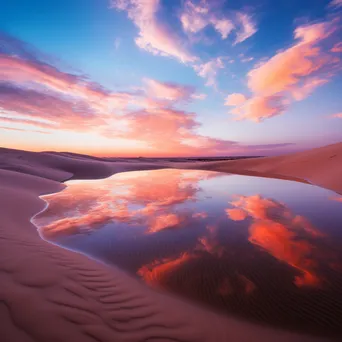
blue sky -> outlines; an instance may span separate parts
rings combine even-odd
[[[146,0],[82,0],[62,0],[58,2],[15,0],[2,5],[0,29],[8,38],[49,57],[34,62],[48,64],[60,72],[53,77],[64,78],[64,74],[85,75],[79,82],[100,85],[106,89],[106,100],[118,94],[128,93],[130,103],[116,108],[111,104],[110,113],[93,109],[94,101],[79,92],[69,94],[73,101],[92,108],[89,113],[80,115],[80,121],[90,117],[90,128],[79,130],[77,125],[66,124],[66,117],[71,115],[77,123],[77,112],[65,113],[65,118],[45,114],[55,125],[42,131],[21,117],[31,120],[46,120],[41,108],[28,108],[22,97],[18,101],[13,89],[40,91],[39,96],[50,95],[66,101],[63,89],[54,89],[32,70],[24,76],[24,70],[8,76],[8,58],[19,58],[22,65],[33,62],[17,55],[9,47],[3,55],[8,57],[0,66],[0,72],[8,94],[8,84],[12,86],[10,95],[3,96],[0,105],[0,141],[9,147],[22,147],[23,141],[31,149],[66,149],[97,154],[129,154],[164,155],[181,153],[194,154],[274,154],[317,146],[340,141],[342,134],[342,102],[338,93],[342,86],[341,72],[341,1],[301,0],[262,1]],[[72,144],[68,147],[60,141],[62,130],[66,137],[72,137],[76,140],[99,136],[96,146]],[[156,129],[156,136],[166,136],[171,142],[162,149],[152,133],[140,134],[142,128],[150,131]],[[237,105],[231,94],[239,94],[244,97]],[[158,106],[149,107],[144,102],[157,99]],[[124,131],[116,132],[116,124],[125,127]],[[101,124],[94,130],[96,116]],[[176,119],[170,113],[177,111]]]

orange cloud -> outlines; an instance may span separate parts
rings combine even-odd
[[[231,94],[226,97],[225,104],[227,106],[239,106],[246,102],[247,100],[246,96],[242,94],[238,93],[234,93],[232,94]]]
[[[258,122],[264,119],[269,118],[273,116],[282,113],[286,109],[287,105],[285,98],[280,95],[272,95],[268,96],[255,96],[251,98],[246,101],[241,105],[235,108],[231,112],[232,114],[237,115],[237,120],[247,119]]]
[[[230,203],[236,208],[226,210],[228,217],[234,220],[241,220],[245,217],[250,217],[254,220],[249,228],[249,241],[254,244],[259,246],[279,260],[285,262],[300,271],[301,275],[295,278],[294,283],[298,286],[316,286],[320,285],[322,280],[317,273],[317,262],[321,257],[316,252],[316,248],[312,241],[315,239],[325,237],[322,233],[313,227],[304,217],[293,214],[285,205],[270,199],[263,198],[258,195],[253,196],[241,196],[236,200]]]
[[[142,277],[145,282],[151,286],[156,287],[162,287],[169,276],[177,272],[182,266],[195,258],[196,257],[185,252],[178,257],[174,259],[165,259],[156,261],[148,265],[143,266],[138,270],[137,274]]]
[[[237,221],[241,221],[246,219],[248,215],[248,213],[244,210],[236,208],[232,209],[226,209],[226,212],[228,216],[231,220]]]
[[[171,213],[173,214],[167,214],[156,216],[153,220],[153,222],[150,227],[148,231],[150,233],[154,233],[162,230],[168,228],[178,225],[180,223],[180,219],[178,215]]]
[[[263,63],[258,65],[248,73],[248,87],[252,94],[247,101],[242,101],[235,104],[229,101],[225,105],[236,106],[231,113],[241,119],[246,119],[258,121],[281,114],[291,102],[302,100],[310,94],[318,87],[328,82],[338,69],[340,63],[340,59],[325,50],[322,43],[332,36],[337,29],[338,22],[333,20],[299,27],[294,31],[294,38],[298,41],[294,45],[278,53]]]

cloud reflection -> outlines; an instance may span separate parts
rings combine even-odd
[[[37,217],[35,221],[44,237],[52,237],[58,234],[68,234],[91,230],[112,222],[125,222],[133,225],[140,224],[147,227],[146,233],[153,233],[182,224],[186,219],[187,213],[176,213],[175,206],[190,201],[194,201],[199,190],[198,181],[220,175],[214,172],[186,170],[175,170],[166,169],[153,171],[153,179],[148,172],[130,172],[119,174],[103,180],[87,181],[69,181],[67,188],[61,192],[51,195],[43,196],[49,205],[46,211]],[[207,214],[201,212],[192,214],[194,218],[205,218]]]
[[[287,263],[301,272],[301,275],[295,277],[294,283],[298,286],[318,286],[321,282],[316,270],[317,266],[317,250],[315,247],[315,239],[325,236],[309,223],[309,221],[302,216],[293,214],[290,209],[283,204],[274,200],[264,198],[259,195],[253,196],[241,196],[230,204],[236,208],[225,211],[231,220],[243,220],[248,217],[252,218],[252,222],[249,228],[249,241],[265,250],[279,260]]]

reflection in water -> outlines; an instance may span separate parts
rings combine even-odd
[[[236,200],[230,203],[237,209],[228,209],[227,214],[233,220],[242,220],[248,217],[253,219],[252,223],[249,228],[249,241],[263,248],[276,258],[281,261],[285,262],[301,271],[301,275],[295,278],[295,285],[300,286],[307,285],[318,286],[321,281],[315,271],[320,256],[321,250],[314,245],[315,239],[325,236],[314,228],[303,216],[295,215],[283,204],[270,199],[265,199],[258,195],[253,196],[241,196]]]
[[[34,219],[43,238],[67,248],[77,250],[108,263],[113,263],[137,275],[151,286],[178,294],[186,298],[234,315],[264,323],[315,333],[342,335],[342,328],[337,317],[342,316],[342,261],[340,224],[342,217],[340,197],[331,196],[331,192],[305,184],[201,171],[179,170],[159,170],[118,174],[103,180],[67,182],[67,188],[59,193],[43,197],[50,204],[47,210]]]
[[[68,234],[82,230],[93,229],[111,221],[138,223],[148,226],[148,233],[156,232],[179,224],[185,218],[175,213],[169,213],[175,205],[194,200],[198,189],[196,188],[198,181],[212,177],[217,174],[196,171],[168,170],[159,170],[154,173],[152,179],[149,172],[132,172],[122,173],[108,179],[97,180],[95,187],[84,187],[84,181],[71,181],[65,190],[56,194],[44,196],[50,205],[45,213],[37,221],[40,227],[45,227],[40,231],[44,237],[57,234]],[[203,217],[206,213],[194,213],[195,217]]]

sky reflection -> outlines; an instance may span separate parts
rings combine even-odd
[[[49,204],[48,209],[34,219],[43,238],[64,247],[82,252],[92,257],[123,268],[139,277],[151,286],[174,293],[207,306],[251,320],[316,333],[324,332],[329,317],[331,333],[342,335],[340,324],[335,319],[342,310],[342,263],[340,222],[342,217],[340,197],[329,191],[302,183],[224,174],[214,172],[166,169],[162,170],[122,173],[103,180],[69,181],[64,191],[43,197]]]

